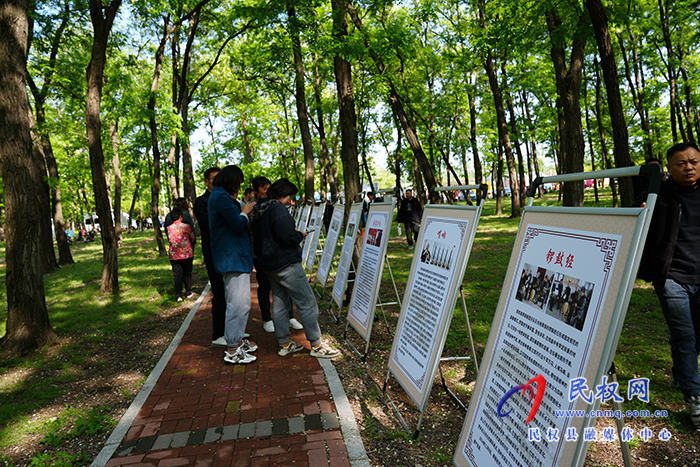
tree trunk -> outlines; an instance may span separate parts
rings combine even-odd
[[[593,143],[592,134],[590,123],[589,108],[587,96],[588,92],[588,86],[585,86],[584,89],[585,94],[584,98],[585,106],[585,112],[586,130],[588,138],[588,144],[590,152],[591,160],[591,165],[592,171],[596,171],[596,165],[595,160]],[[598,184],[598,180],[594,180],[594,193],[595,203],[598,204],[599,202]]]
[[[650,124],[649,113],[645,106],[645,95],[646,93],[643,76],[640,72],[640,66],[638,57],[634,43],[634,37],[631,31],[628,31],[633,42],[632,56],[634,68],[634,81],[632,75],[623,38],[621,33],[617,33],[618,42],[620,47],[625,69],[625,73],[635,108],[640,119],[640,123],[643,133],[645,154],[647,159],[654,158],[653,143],[653,135]]]
[[[483,63],[487,75],[494,100],[494,107],[496,112],[499,141],[499,146],[505,149],[505,155],[510,178],[509,183],[511,190],[511,218],[519,218],[521,215],[521,208],[517,172],[508,130],[502,94],[495,74],[495,70],[490,50]],[[500,162],[498,167],[502,167],[502,162]],[[500,150],[498,154],[503,154]]]
[[[350,63],[337,52],[334,58],[334,70],[339,107],[339,122],[341,133],[341,159],[343,167],[345,187],[345,215],[347,219],[350,209],[357,193],[361,192],[360,178],[359,174],[357,129],[356,122],[357,122],[352,81],[352,72]],[[348,35],[347,10],[347,0],[331,0],[333,15],[333,35],[338,43],[343,43]]]
[[[511,132],[513,136],[513,140],[518,160],[518,171],[519,181],[518,185],[519,191],[519,201],[521,206],[526,205],[526,192],[524,168],[523,158],[518,137],[517,124],[511,95],[506,86],[506,74],[505,63],[502,67],[504,87],[505,91],[506,103],[509,111]]]
[[[287,10],[293,53],[295,76],[295,85],[297,116],[302,140],[302,145],[304,154],[305,170],[304,191],[306,200],[314,201],[314,179],[315,167],[311,132],[309,128],[309,115],[306,101],[305,88],[304,63],[303,62],[298,20],[296,16],[295,9],[292,4],[287,4]]]
[[[589,12],[593,26],[600,56],[606,88],[608,106],[613,134],[615,163],[618,168],[631,166],[632,162],[629,151],[628,132],[620,92],[619,81],[617,71],[617,65],[614,55],[608,25],[607,15],[600,0],[586,0],[586,6]],[[631,177],[620,177],[619,181],[620,191],[620,200],[623,207],[631,206],[634,200],[634,195]]]
[[[676,101],[677,97],[675,68],[674,63],[675,59],[670,35],[670,31],[668,21],[667,11],[664,7],[664,0],[658,0],[660,20],[664,41],[667,51],[667,60],[666,62],[669,82],[670,100],[669,104],[671,125],[673,142],[678,143],[678,134],[676,118]]]
[[[106,52],[108,37],[120,4],[122,0],[114,0],[106,7],[99,0],[90,0],[90,14],[93,26],[94,34],[91,57],[87,70],[86,125],[92,174],[93,188],[95,196],[96,212],[100,220],[101,234],[103,249],[103,268],[100,292],[106,294],[118,294],[119,288],[118,275],[117,246],[109,201],[108,187],[106,182],[104,153],[102,147],[100,110],[104,68],[106,61]]]
[[[580,94],[585,44],[585,37],[582,32],[575,35],[571,49],[571,55],[568,70],[565,61],[565,57],[567,46],[557,39],[562,22],[555,11],[549,11],[546,18],[551,42],[550,54],[554,65],[557,91],[562,108],[563,131],[560,135],[560,148],[562,164],[561,169],[564,174],[583,172],[584,142],[580,106]],[[568,206],[583,206],[584,196],[584,188],[583,181],[563,183],[563,205]],[[579,19],[579,30],[581,24],[584,20],[582,15]]]
[[[475,184],[483,184],[483,171],[478,150],[476,135],[476,107],[474,99],[470,88],[468,92],[469,108],[470,112],[470,135],[469,140],[472,151],[475,175],[474,180]],[[477,203],[480,203],[480,193],[477,198]],[[466,167],[465,172],[466,174]]]
[[[43,278],[39,260],[40,246],[40,227],[37,219],[41,214],[41,183],[45,176],[32,160],[32,142],[30,134],[29,109],[26,87],[27,35],[29,27],[29,0],[17,0],[0,3],[0,142],[0,160],[5,196],[6,279],[7,309],[6,333],[0,340],[3,353],[19,355],[32,348],[40,347],[53,342],[56,337],[50,323],[45,298]]]
[[[147,106],[150,115],[149,120],[149,126],[151,137],[151,143],[153,154],[153,180],[151,190],[151,215],[153,223],[155,237],[159,252],[159,256],[166,256],[167,254],[160,226],[158,205],[159,207],[160,181],[161,172],[160,165],[161,155],[159,149],[159,144],[155,116],[156,94],[158,89],[165,46],[169,36],[174,29],[168,29],[168,19],[164,17],[163,36],[155,56],[155,64],[154,75],[149,100]]]
[[[40,226],[40,238],[41,252],[40,256],[41,266],[44,273],[49,273],[58,267],[55,256],[51,224],[50,190],[47,181],[47,171],[43,149],[40,138],[37,134],[36,124],[30,108],[28,116],[30,127],[30,136],[33,141],[32,161],[36,165],[39,172],[44,174],[39,187],[42,196],[40,205],[41,213],[38,219]]]
[[[118,124],[116,121],[110,120],[110,133],[113,151],[113,158],[112,162],[115,179],[113,207],[114,217],[114,228],[117,245],[120,249],[123,245],[121,218],[122,206],[121,208],[122,186],[121,172],[119,154],[119,147]]]
[[[594,59],[594,67],[596,75],[596,91],[595,110],[598,128],[599,138],[600,138],[603,163],[606,169],[611,169],[612,167],[608,154],[605,132],[602,119],[601,104],[601,82],[597,59]],[[614,178],[610,177],[609,182],[611,187],[613,199],[613,207],[618,207],[618,201],[616,184]]]

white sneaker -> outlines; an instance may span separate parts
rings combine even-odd
[[[263,328],[266,332],[271,333],[275,332],[274,323],[271,319],[270,321],[265,321],[263,325]]]
[[[338,357],[341,353],[339,350],[331,348],[326,343],[322,343],[316,347],[312,346],[311,349],[310,354],[312,357],[323,358],[333,358]]]
[[[278,351],[278,355],[281,356],[285,356],[292,353],[298,352],[304,350],[303,346],[293,341],[290,341],[289,345],[285,347],[286,346],[280,346],[280,348]]]
[[[256,361],[256,356],[250,355],[240,346],[234,353],[230,353],[227,351],[225,351],[224,362],[231,364],[248,364]]]
[[[212,342],[212,347],[227,347],[227,342],[223,336],[213,341]]]
[[[292,329],[297,330],[301,330],[303,329],[303,325],[295,318],[291,318],[289,321],[289,327]]]
[[[247,339],[243,338],[239,347],[239,349],[242,348],[246,353],[250,353],[255,352],[258,348],[257,344],[252,343]]]

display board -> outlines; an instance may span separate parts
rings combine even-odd
[[[394,207],[394,202],[388,203],[372,203],[367,218],[354,287],[347,318],[348,322],[361,334],[365,341],[369,342],[375,309],[379,291],[388,241],[390,233]]]
[[[314,210],[315,218],[315,222],[313,226],[313,230],[307,238],[311,240],[309,250],[306,257],[305,268],[310,272],[312,272],[315,261],[319,240],[323,223],[323,217],[325,206],[323,205],[319,205]],[[310,226],[309,230],[311,230]]]
[[[427,402],[454,310],[459,288],[462,282],[478,222],[480,208],[471,206],[453,206],[427,205],[424,210],[423,217],[400,314],[388,364],[389,369],[422,412]]]
[[[357,233],[359,229],[360,214],[363,204],[359,202],[352,205],[347,221],[344,239],[334,284],[332,292],[332,296],[337,306],[342,309],[343,297],[346,289],[348,276],[353,255],[353,251],[356,240]]]
[[[483,359],[484,364],[480,370],[454,458],[455,466],[474,466],[515,465],[538,466],[572,465],[582,463],[587,445],[582,432],[594,419],[573,417],[574,412],[555,412],[590,409],[597,401],[586,402],[583,397],[570,398],[571,380],[582,378],[587,387],[583,394],[592,397],[610,365],[634,281],[641,239],[645,237],[648,226],[647,211],[642,208],[560,208],[527,206],[524,211]],[[533,433],[538,433],[539,442],[533,439]]]
[[[308,223],[304,231],[309,234],[304,238],[302,246],[302,265],[306,266],[306,264],[311,248],[315,234],[319,207],[312,207],[310,214]]]
[[[317,281],[324,287],[325,287],[335,254],[338,240],[343,221],[345,206],[341,204],[336,204],[334,207],[322,255],[317,273]]]
[[[304,205],[300,210],[300,214],[296,222],[296,230],[305,231],[308,224],[312,209],[312,206],[308,205]]]

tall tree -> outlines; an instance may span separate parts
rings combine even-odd
[[[304,64],[302,54],[300,35],[299,31],[300,27],[294,6],[290,2],[287,6],[287,12],[289,24],[289,28],[292,44],[295,78],[295,96],[298,121],[301,135],[305,167],[304,190],[305,199],[314,201],[314,175],[315,169],[312,139],[309,124],[309,116],[308,107],[306,101]]]
[[[340,45],[339,49],[334,56],[334,70],[339,109],[339,121],[341,136],[341,159],[344,173],[345,191],[345,214],[347,218],[357,193],[361,192],[358,157],[358,140],[357,121],[354,96],[351,65],[342,49],[346,46],[348,38],[348,25],[347,16],[348,0],[331,0],[333,15],[333,36]]]
[[[34,347],[46,345],[56,339],[50,323],[45,298],[43,278],[38,255],[40,251],[40,230],[36,220],[41,214],[40,208],[41,182],[45,176],[32,161],[32,142],[30,134],[29,111],[26,78],[29,20],[29,0],[0,0],[0,138],[3,142],[0,146],[0,162],[5,194],[6,282],[8,314],[5,334],[0,340],[3,353],[20,354]]]
[[[568,46],[565,39],[568,26],[564,24],[557,11],[552,8],[545,14],[551,43],[550,55],[554,65],[558,99],[560,106],[560,124],[559,128],[560,140],[561,165],[562,173],[572,173],[583,172],[584,149],[584,143],[580,104],[580,94],[585,46],[586,42],[585,35],[586,18],[583,12],[579,12],[577,22],[573,27],[572,38],[572,44]],[[584,193],[583,180],[574,182],[565,182],[563,188],[563,205],[568,206],[583,206]],[[567,48],[571,50],[568,67],[566,63]]]
[[[109,198],[109,190],[106,182],[105,163],[101,135],[102,126],[100,114],[104,69],[106,62],[106,55],[108,40],[121,0],[113,0],[105,6],[101,0],[90,0],[89,4],[91,21],[93,26],[93,41],[91,51],[91,58],[86,71],[87,83],[87,92],[85,117],[96,211],[100,220],[103,251],[103,268],[100,292],[117,294],[119,290],[117,252],[117,245]]]
[[[606,86],[608,107],[613,133],[615,163],[617,167],[627,167],[632,165],[629,148],[628,133],[620,91],[616,60],[615,59],[609,30],[607,14],[600,0],[586,0],[585,4],[589,12],[593,26],[601,60],[601,65]],[[623,207],[631,206],[634,199],[631,177],[622,177],[619,184],[620,190],[620,200]]]

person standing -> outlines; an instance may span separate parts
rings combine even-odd
[[[420,225],[422,219],[423,211],[422,207],[418,199],[413,197],[411,188],[405,191],[405,197],[401,202],[398,214],[399,222],[403,222],[405,228],[408,246],[409,251],[414,249],[414,242],[417,241]]]
[[[196,235],[195,224],[192,218],[189,213],[187,200],[184,198],[177,198],[173,203],[173,207],[180,208],[183,212],[183,218],[182,222],[188,224]],[[164,220],[164,227],[166,228],[174,222],[172,218],[171,213],[168,213]]]
[[[698,363],[700,352],[700,260],[700,182],[700,151],[695,143],[678,143],[667,150],[666,157],[670,177],[661,184],[646,240],[638,274],[641,279],[652,283],[660,303],[670,334],[670,344],[673,363],[672,374],[672,384],[680,389],[687,404],[694,425],[700,428],[700,379]],[[641,205],[646,198],[645,192],[634,204]]]
[[[210,232],[208,214],[208,204],[209,197],[213,188],[213,181],[220,169],[215,166],[208,169],[204,172],[204,181],[206,188],[205,192],[200,196],[196,198],[194,205],[194,214],[200,227],[201,241],[201,248],[208,277],[211,285],[212,299],[212,347],[227,347],[226,341],[224,336],[226,307],[223,275],[217,272],[214,266],[210,238]]]
[[[256,273],[256,277],[258,284],[257,292],[258,302],[260,307],[264,330],[269,333],[275,332],[275,327],[271,312],[271,303],[270,299],[271,287],[270,282],[254,252],[253,259]],[[266,198],[267,191],[271,184],[270,180],[262,175],[254,178],[251,182],[252,188],[254,191],[256,201]],[[293,311],[293,304],[290,304],[289,313],[289,328],[296,330],[303,330],[303,326],[298,320],[294,318]],[[253,236],[253,245],[257,239]]]
[[[182,209],[176,207],[169,214],[174,222],[168,226],[166,230],[169,244],[169,256],[174,278],[174,285],[178,303],[183,301],[182,290],[183,281],[186,293],[186,298],[190,298],[195,295],[192,291],[192,267],[194,252],[195,239],[194,230],[187,224],[183,222],[184,213]]]
[[[249,353],[256,351],[258,347],[243,337],[251,306],[250,277],[253,267],[252,249],[248,229],[248,215],[255,205],[255,201],[241,207],[236,199],[244,177],[240,167],[233,165],[229,165],[221,170],[213,180],[213,187],[208,202],[208,214],[212,255],[215,268],[223,277],[226,306],[224,335],[228,349],[225,353],[224,362],[234,364],[249,364],[257,359]]]
[[[339,356],[341,352],[322,343],[320,327],[318,323],[318,307],[314,293],[310,286],[301,263],[301,242],[308,234],[296,230],[294,219],[286,208],[290,203],[291,196],[295,195],[298,191],[297,187],[287,179],[282,178],[271,185],[267,193],[267,198],[260,200],[253,214],[253,230],[255,250],[259,263],[270,281],[273,295],[272,316],[275,326],[275,331],[280,347],[277,355],[284,356],[305,349],[302,345],[290,340],[288,310],[292,299],[296,304],[306,337],[311,345],[311,356],[322,358],[333,358]]]

